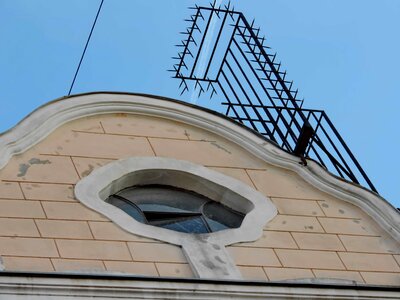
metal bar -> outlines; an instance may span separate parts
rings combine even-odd
[[[244,118],[240,117],[240,119],[245,120],[251,121],[257,123],[261,123],[263,122],[268,123],[272,123],[269,121],[264,121],[259,119],[253,118],[247,119],[249,118]]]
[[[249,103],[251,103],[251,99],[250,98],[243,87],[236,75],[233,71],[229,63],[227,61],[226,64],[232,74],[232,75],[239,86],[242,92]],[[258,111],[255,109],[253,109],[253,111],[260,120],[262,120],[262,118]],[[267,132],[268,130],[269,132],[269,128],[263,123],[265,122],[261,122],[261,124]],[[231,54],[232,56],[232,53]]]
[[[328,169],[325,164],[323,160],[320,156],[318,152],[316,150],[312,144],[310,144],[310,146],[309,150],[312,149],[310,150],[314,151],[314,153],[316,156],[320,164],[324,166],[326,170],[327,169]]]
[[[233,40],[236,46],[239,50],[244,58],[248,64],[253,73],[254,76],[258,79],[260,86],[261,86],[268,97],[269,99],[270,97],[270,96],[268,92],[265,88],[257,74],[252,66],[250,62],[245,55],[235,39],[233,37]],[[274,129],[279,129],[279,132],[277,131],[280,136],[281,140],[282,139],[283,133],[277,125],[277,122]],[[273,118],[270,114],[268,110],[269,109],[263,109],[266,114],[269,115],[270,120],[273,120]],[[260,104],[259,108],[260,107],[261,109],[263,106],[261,105],[262,103],[261,99],[258,99]],[[255,107],[254,104],[249,104],[249,106],[254,107]],[[284,124],[287,125],[286,119],[285,121],[284,119]],[[273,101],[270,98],[271,103],[274,105]],[[286,148],[289,150],[292,148],[290,147]],[[272,136],[275,140],[275,138],[272,133]]]
[[[353,178],[354,178],[340,163],[326,148],[320,139],[318,137],[315,139],[315,143],[322,151],[328,158],[333,166],[337,171],[340,177],[345,178],[346,178],[343,174],[342,171],[347,175],[347,180],[348,179],[349,179],[355,182],[358,183],[357,179],[354,181]]]
[[[267,96],[271,102],[273,106],[275,106],[271,96],[270,95],[268,91],[264,86],[261,80],[254,69],[250,62],[243,51],[240,46],[237,42],[235,38],[234,41],[234,42],[236,46],[239,50],[249,66],[249,67],[252,71],[254,76],[255,76],[258,81],[260,85],[263,89]],[[263,105],[261,100],[260,105],[257,105],[257,107],[263,107]]]
[[[173,78],[181,79],[190,80],[194,80],[204,82],[208,82],[206,83],[210,82],[215,83],[219,82],[217,80],[213,80],[200,78],[196,78],[196,79],[191,77],[183,76],[177,75],[179,76],[174,76]]]
[[[222,33],[226,19],[229,13],[225,12],[223,20],[215,43],[210,57],[209,62],[204,75],[204,79],[207,78],[207,75],[213,59],[216,49]]]
[[[228,97],[220,82],[218,82],[218,84],[221,90],[225,96],[225,98],[229,99],[228,98]],[[235,108],[234,107],[230,105],[232,107],[232,111],[233,111],[237,118],[240,118],[239,114],[237,113]]]
[[[340,152],[337,148],[335,144],[332,140],[329,135],[326,131],[324,127],[324,126],[321,125],[320,127],[324,134],[335,151],[336,153],[339,157],[341,161],[344,165],[348,171],[351,175],[353,177],[354,177],[356,183],[359,183],[355,176],[351,170],[351,169],[346,162],[346,161],[343,157]]]
[[[230,54],[233,58],[236,64],[240,70],[243,76],[250,87],[253,93],[258,100],[258,101],[262,102],[261,101],[257,93],[251,83],[240,64],[239,63],[236,58],[233,52],[229,49],[229,52]],[[272,134],[269,128],[264,123],[263,125],[264,129],[269,133],[270,138],[276,142],[275,138]],[[263,120],[262,116],[259,114],[258,110],[253,107],[255,106],[252,106],[253,110],[259,118],[261,120]],[[270,117],[272,117],[269,111],[266,111],[267,115],[270,120],[273,119]],[[252,104],[251,100],[249,98],[248,101]]]
[[[230,88],[235,97],[237,101],[237,102],[241,104],[241,102],[239,98],[233,88],[227,77],[223,71],[222,69],[221,73],[225,79],[225,80]],[[248,119],[251,119],[250,115],[248,113],[245,109],[242,109],[243,113],[245,114]],[[250,121],[250,123],[254,130],[258,131],[256,125],[255,127],[254,123]]]
[[[180,70],[184,61],[184,58],[186,54],[190,40],[193,36],[194,29],[199,15],[200,15],[200,8],[198,8],[194,19],[193,21],[193,25],[192,26],[188,37],[187,40],[183,53],[184,53],[180,61],[176,74],[178,75],[180,72]]]
[[[206,10],[211,10],[221,12],[226,12],[230,14],[241,14],[240,12],[232,11],[234,10],[223,9],[217,8],[219,9],[207,7],[201,7],[203,6],[199,7],[199,9]]]
[[[287,127],[288,128],[287,135],[286,133],[285,138],[288,138],[289,133],[292,132],[291,137],[294,141],[296,144],[298,140],[298,137],[297,137],[292,129],[292,126],[295,120],[297,121],[296,119],[296,115],[297,111],[295,110],[293,114]],[[302,128],[304,127],[304,124],[306,124],[306,122],[303,122],[303,127]],[[283,115],[282,114],[282,118],[285,119]]]
[[[353,154],[345,142],[328,117],[325,112],[323,112],[324,116],[325,119],[340,142],[356,166],[359,172],[360,172],[364,179],[370,187],[374,192],[378,193],[378,192],[370,180]]]
[[[206,35],[213,16],[214,10],[212,10],[210,14],[210,16],[207,22],[207,24],[200,44],[199,47],[198,54],[197,52],[196,58],[192,67],[192,71],[191,72],[190,77],[193,77],[193,74],[196,68],[196,65],[200,55],[201,55],[201,50],[203,46]]]
[[[261,63],[257,58],[255,54],[251,51],[251,47],[249,46],[247,42],[246,43],[246,44],[250,50],[256,60],[261,68],[263,72],[268,79],[268,81],[270,77],[267,73],[263,67]],[[301,130],[301,125],[296,122],[296,126],[299,131]],[[279,95],[279,93],[276,88],[277,87],[272,84],[271,84],[273,87],[275,92]],[[269,97],[272,104],[273,106],[275,102],[270,99],[274,97],[269,96]],[[242,36],[243,38],[243,33],[239,30],[238,30],[239,32]],[[305,120],[304,116],[301,116],[303,120]],[[285,103],[280,99],[283,104]],[[263,86],[264,86],[261,82],[260,84]],[[237,45],[240,50],[241,48]],[[246,57],[244,54],[242,55],[245,57]],[[257,75],[255,76],[258,78],[259,78]],[[292,118],[294,117],[290,114]],[[242,39],[246,41],[244,38]],[[297,105],[296,108],[298,108]],[[253,70],[252,66],[251,67]]]
[[[320,128],[322,121],[323,115],[321,112],[318,120],[317,118],[314,111],[310,111],[309,114],[311,114],[317,121],[317,126],[316,126],[314,131],[315,131],[314,137],[316,135],[318,135],[318,129]],[[309,146],[309,149],[306,151],[306,155],[308,155],[310,148]],[[313,142],[314,136],[313,138],[310,142],[310,147],[312,144],[312,140]]]
[[[241,20],[238,18],[235,25],[230,39],[225,53],[221,64],[219,70],[217,74],[216,80],[218,80],[223,67],[226,60],[228,54],[228,50],[230,49],[232,41],[235,35],[239,21]]]
[[[288,110],[294,110],[296,111],[301,110],[305,112],[315,112],[320,113],[324,112],[323,110],[309,109],[285,107],[286,106],[270,106],[266,105],[248,104],[243,104],[243,106],[249,107],[254,106],[252,107],[265,108],[274,108]],[[223,102],[220,104],[224,104]],[[236,105],[235,103],[234,105]]]
[[[252,30],[249,30],[250,34],[251,34],[253,39],[257,45],[267,62],[270,68],[274,73],[274,74],[280,83],[291,102],[294,107],[298,107],[297,103],[295,100],[292,96],[289,90],[279,74],[277,69],[276,69],[274,64],[269,58],[263,47],[260,43],[257,36],[256,36]],[[249,28],[251,28],[251,27],[242,13],[240,13],[240,17],[243,23]]]

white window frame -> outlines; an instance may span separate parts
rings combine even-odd
[[[181,246],[195,274],[202,278],[222,278],[241,279],[240,274],[225,247],[233,243],[254,241],[261,237],[264,225],[277,214],[277,209],[269,198],[240,181],[200,165],[185,161],[160,157],[132,157],[112,162],[94,171],[88,176],[79,181],[75,187],[76,198],[85,205],[107,217],[126,231],[142,236]],[[192,234],[174,231],[141,223],[120,209],[104,201],[111,195],[129,186],[155,184],[167,185],[193,191],[245,214],[241,227],[203,234]]]

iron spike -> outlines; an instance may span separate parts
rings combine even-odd
[[[214,0],[214,2],[213,3],[209,2],[209,4],[211,8],[211,13],[213,13],[214,12],[216,0]]]
[[[276,57],[276,53],[272,55],[269,55],[271,62],[274,63]]]
[[[194,57],[190,50],[188,49],[190,48],[186,48],[186,51],[193,59]]]
[[[193,25],[193,27],[194,29],[200,31],[198,32],[202,33],[199,27],[195,22]]]
[[[205,20],[203,15],[200,10],[198,12],[200,17],[204,20]]]
[[[189,88],[185,87],[180,94],[180,96],[186,91],[188,91],[188,89]]]

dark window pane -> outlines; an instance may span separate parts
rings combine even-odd
[[[149,185],[147,186],[141,186],[124,189],[117,194],[130,200],[139,206],[143,210],[158,210],[157,208],[149,206],[149,204],[166,206],[171,211],[176,211],[180,210],[184,211],[199,212],[201,207],[208,199],[202,196],[192,192],[166,186]]]
[[[205,233],[223,230],[229,228],[236,228],[240,226],[244,216],[240,213],[235,211],[230,208],[196,193],[189,191],[169,186],[155,185],[149,185],[145,186],[136,186],[127,188],[108,198],[106,202],[110,203],[118,207],[137,220],[143,223],[181,232],[190,233]]]
[[[145,211],[144,214],[149,223],[151,223],[154,225],[156,225],[155,221],[156,222],[164,222],[164,220],[170,220],[185,219],[196,216],[201,216],[201,214],[199,213],[189,212],[183,212],[185,213],[180,212],[178,213],[174,212],[152,211]]]
[[[203,212],[205,217],[214,221],[213,224],[209,223],[209,224],[213,231],[222,230],[220,229],[213,229],[215,228],[220,228],[225,229],[220,226],[223,225],[229,228],[235,228],[240,227],[243,219],[243,215],[217,202],[213,201],[209,201],[209,202],[205,204],[203,208]],[[216,222],[222,225],[216,225],[215,222]]]
[[[143,204],[138,204],[138,208],[139,206],[141,210],[145,212],[180,212],[191,212],[193,211],[186,210],[179,208],[166,205],[162,204],[158,204],[150,203],[152,204],[147,203],[145,204],[141,203]]]
[[[182,220],[182,219],[168,224],[158,225],[161,227],[168,229],[186,233],[196,233],[198,234],[203,233],[207,233],[209,232],[206,226],[201,217],[193,217],[195,218],[191,218]]]
[[[143,223],[147,223],[147,222],[142,212],[133,204],[126,200],[121,199],[113,196],[110,196],[105,202],[109,203],[119,208],[136,220]]]
[[[208,225],[212,232],[220,231],[221,230],[228,229],[229,227],[225,225],[220,222],[214,220],[207,217],[204,217]]]

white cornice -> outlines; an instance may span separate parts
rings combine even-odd
[[[229,281],[210,281],[190,280],[129,277],[117,274],[105,277],[85,275],[80,276],[76,274],[67,273],[54,275],[54,274],[15,273],[10,275],[4,274],[0,277],[0,299],[83,299],[191,299],[219,299],[297,299],[320,300],[325,299],[348,300],[353,299],[361,300],[384,299],[391,300],[399,299],[399,289],[387,287],[344,285],[339,286],[334,281],[328,284],[297,284],[288,282],[272,283],[254,283]]]
[[[400,241],[400,216],[396,209],[381,197],[361,187],[345,181],[334,176],[310,159],[306,167],[301,164],[299,158],[284,151],[272,143],[267,141],[256,134],[251,134],[249,129],[245,128],[218,114],[210,111],[180,102],[147,95],[138,95],[106,92],[78,95],[54,101],[37,109],[16,126],[0,136],[0,168],[4,167],[12,156],[25,151],[36,144],[60,126],[67,122],[87,116],[118,112],[142,114],[167,118],[193,125],[218,134],[244,148],[251,153],[269,163],[295,172],[318,189],[349,202],[361,208],[398,241]]]

